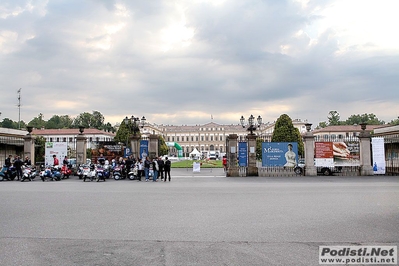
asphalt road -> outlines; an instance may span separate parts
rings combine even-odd
[[[288,178],[240,177],[226,178],[221,169],[202,169],[200,173],[193,173],[191,169],[172,169],[172,182],[141,182],[126,180],[99,182],[83,182],[76,177],[58,182],[43,182],[37,179],[32,182],[0,182],[1,215],[0,236],[1,253],[0,265],[204,265],[318,265],[318,250],[320,245],[399,245],[399,177],[292,177]]]

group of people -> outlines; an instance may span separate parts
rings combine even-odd
[[[16,155],[15,154],[14,159],[12,155],[9,155],[8,158],[5,159],[5,167],[8,169],[13,166],[14,166],[16,171],[17,177],[16,175],[17,179],[18,180],[22,179],[23,174],[22,171],[22,166],[25,165],[31,165],[31,159],[30,161],[29,157],[25,157],[25,158],[24,162],[20,157],[21,156]]]
[[[143,176],[146,182],[148,182],[152,176],[152,182],[158,182],[159,179],[164,182],[171,181],[171,177],[170,173],[171,167],[171,161],[166,156],[164,161],[161,157],[155,157],[151,160],[147,155],[144,159],[140,158],[135,158],[131,155],[124,159],[123,157],[119,157],[119,159],[112,159],[111,166],[114,167],[117,165],[121,165],[125,167],[127,174],[133,168],[137,167],[137,177],[138,181],[142,181]],[[99,154],[101,155],[97,158],[97,163],[104,164],[105,160],[103,154]]]

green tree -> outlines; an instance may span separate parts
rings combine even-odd
[[[330,111],[329,113],[328,120],[329,124],[327,125],[331,126],[338,125],[342,124],[340,122],[340,116],[338,112],[336,111]]]
[[[78,115],[73,122],[73,127],[78,128],[76,127],[83,126],[86,128],[95,128],[101,130],[104,128],[104,116],[98,111],[93,111],[93,113],[92,114],[85,112]]]
[[[123,120],[120,124],[119,128],[114,138],[116,142],[120,142],[125,143],[127,142],[129,138],[133,133],[131,130],[131,123],[129,119],[129,123],[130,124],[126,125]]]
[[[38,163],[43,163],[44,165],[45,157],[45,143],[46,141],[44,137],[42,136],[35,136],[35,162]]]
[[[261,160],[262,158],[262,144],[263,140],[261,138],[257,138],[256,141],[256,158],[257,160]]]
[[[42,113],[39,113],[39,115],[31,120],[28,124],[28,125],[38,129],[45,128],[46,124],[46,121],[43,119],[44,117]]]
[[[299,130],[293,126],[292,119],[286,114],[282,114],[277,120],[274,129],[271,142],[297,142],[298,144],[298,152],[300,156],[304,156],[304,145]]]
[[[169,150],[165,142],[164,138],[160,135],[159,134],[158,145],[158,152],[159,156],[167,155],[169,151]]]
[[[371,114],[364,113],[366,114],[358,115],[360,114],[354,115],[352,115],[344,122],[348,125],[353,125],[357,124],[366,123],[370,125],[376,125],[385,124],[385,122],[378,119],[375,114],[371,113]]]
[[[327,127],[327,123],[324,121],[323,122],[319,122],[318,126],[315,128],[318,129]]]
[[[18,129],[20,129],[22,130],[26,128],[26,124],[22,121],[20,121],[20,128],[19,128],[19,124],[18,121],[16,122],[8,118],[4,118],[2,122],[1,121],[1,125],[3,128]]]

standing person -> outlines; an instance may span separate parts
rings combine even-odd
[[[11,167],[12,163],[12,155],[9,155],[9,157],[5,159],[5,165],[7,168],[7,169]]]
[[[100,153],[100,155],[97,159],[97,163],[103,166],[104,164],[105,166],[105,159],[102,153]]]
[[[228,171],[227,170],[227,158],[225,154],[222,159],[222,163],[224,168],[224,172]]]
[[[171,168],[171,163],[169,159],[168,158],[168,157],[165,158],[164,169],[165,174],[164,178],[164,182],[168,181],[167,180],[167,177],[169,177],[169,183],[171,180],[170,172]]]
[[[141,177],[144,176],[144,165],[142,159],[139,159],[137,163],[138,171],[138,181],[141,181]]]
[[[59,165],[59,161],[57,157],[55,156],[57,155],[53,155],[53,166],[58,166]]]
[[[159,175],[161,178],[162,181],[164,177],[164,162],[161,157],[158,157],[158,160],[157,160],[159,168]]]
[[[63,165],[68,165],[69,161],[68,163],[68,159],[66,155],[63,160]]]
[[[16,169],[17,176],[17,180],[22,180],[22,167],[23,163],[19,156],[17,156],[14,162],[14,166]]]
[[[27,155],[25,158],[24,164],[30,166],[31,165],[31,161]]]
[[[149,179],[149,174],[151,162],[148,157],[149,156],[145,157],[144,165],[144,169],[145,179],[147,183]]]
[[[153,174],[153,182],[157,182],[159,167],[157,160],[157,158],[154,158],[152,162]]]

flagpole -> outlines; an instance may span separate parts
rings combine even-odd
[[[18,124],[18,128],[21,129],[20,124],[20,112],[21,102],[20,104],[21,98],[21,88],[17,91],[18,93],[18,101],[19,117]]]

